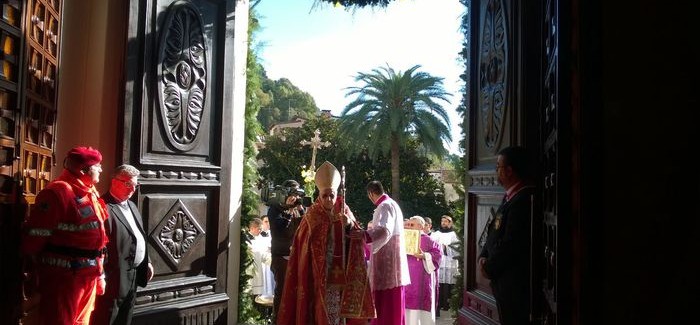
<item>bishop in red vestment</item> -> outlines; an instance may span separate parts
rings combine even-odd
[[[375,314],[364,255],[364,239],[346,239],[345,231],[356,225],[353,214],[341,198],[337,200],[337,189],[340,182],[340,173],[330,162],[324,162],[316,172],[315,183],[319,190],[319,197],[302,219],[294,237],[277,321],[278,325],[291,324],[366,324]]]

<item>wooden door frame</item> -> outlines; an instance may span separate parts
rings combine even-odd
[[[219,226],[214,233],[207,234],[218,238],[216,243],[207,243],[209,252],[216,252],[216,264],[209,267],[215,271],[216,281],[212,284],[215,295],[203,299],[195,306],[172,306],[180,311],[173,312],[181,317],[196,314],[215,315],[216,322],[235,322],[237,316],[239,264],[240,230],[240,200],[242,189],[237,186],[242,180],[245,97],[245,76],[247,29],[247,1],[220,0],[209,2],[223,9],[218,12],[217,20],[226,23],[217,27],[218,50],[211,59],[222,63],[215,81],[208,87],[216,87],[219,96],[211,99],[210,107],[215,109],[216,125],[210,125],[223,140],[211,139],[212,143],[219,146],[212,166],[192,167],[198,170],[218,174],[218,195],[212,208]],[[148,114],[157,114],[157,112],[144,112],[155,101],[152,97],[156,90],[150,89],[155,82],[154,65],[156,55],[152,52],[158,49],[152,46],[158,42],[153,39],[156,27],[150,25],[154,7],[149,0],[131,0],[127,12],[128,22],[124,95],[124,134],[120,148],[125,161],[129,161],[140,169],[153,169],[154,161],[148,158],[144,159],[144,143],[140,141],[143,130],[140,121]],[[150,308],[137,309],[135,316],[143,321],[149,319],[158,319],[158,310]],[[204,179],[191,185],[204,187],[212,186],[211,181]],[[139,292],[154,294],[159,288],[152,287]],[[166,184],[167,180],[160,181],[156,178],[151,183]],[[166,319],[175,321],[172,311]],[[144,196],[137,198],[142,204]]]
[[[558,208],[558,220],[556,255],[556,300],[560,303],[555,315],[561,323],[568,323],[572,318],[573,287],[579,283],[572,273],[571,266],[581,253],[580,230],[573,204],[578,201],[578,179],[572,179],[580,166],[571,159],[580,159],[580,138],[573,136],[580,132],[579,106],[573,101],[571,92],[577,84],[570,46],[579,37],[571,30],[575,23],[570,21],[575,14],[570,11],[577,5],[561,0],[550,0],[562,6],[563,14],[557,17],[559,66],[557,82],[558,96],[556,100],[558,135],[553,139],[561,139],[556,151],[556,177],[546,174],[543,169],[538,172],[539,187],[545,188],[545,179],[566,185],[556,186],[556,197]],[[545,158],[544,148],[546,143],[551,143],[552,138],[546,139],[541,126],[545,101],[543,87],[545,69],[543,31],[546,0],[515,4],[509,17],[512,60],[507,68],[515,80],[511,84],[512,103],[510,107],[512,120],[510,137],[503,141],[508,145],[521,145],[526,147],[541,164]],[[495,300],[487,293],[478,291],[472,292],[476,285],[476,265],[477,245],[473,243],[478,238],[477,219],[477,196],[492,195],[499,196],[504,192],[494,181],[492,168],[477,161],[478,136],[477,131],[478,89],[474,86],[479,77],[480,31],[481,6],[487,1],[466,1],[469,11],[469,48],[466,67],[470,82],[465,94],[465,101],[471,109],[465,116],[469,130],[467,154],[466,158],[468,186],[465,214],[465,287],[463,305],[459,312],[460,323],[471,324],[495,324],[494,317],[489,318],[495,311]],[[541,227],[543,219],[533,220],[533,245],[532,254],[536,260],[542,255],[542,243],[540,239],[544,232]],[[541,268],[535,267],[533,271],[534,288],[540,288]]]

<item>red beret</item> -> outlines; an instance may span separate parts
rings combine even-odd
[[[68,152],[67,157],[80,164],[81,169],[89,167],[94,165],[100,163],[102,159],[102,155],[98,150],[91,147],[75,147]]]

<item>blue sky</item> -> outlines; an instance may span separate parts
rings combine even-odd
[[[320,109],[330,109],[334,115],[339,115],[342,110],[353,98],[345,98],[346,88],[354,85],[353,77],[359,72],[369,72],[373,69],[387,65],[402,72],[416,64],[423,66],[420,70],[443,79],[445,90],[452,94],[451,104],[443,103],[450,114],[453,142],[447,146],[452,153],[458,153],[457,144],[460,138],[459,119],[456,109],[462,97],[460,91],[462,84],[458,77],[464,70],[458,54],[462,47],[463,36],[460,32],[460,18],[465,8],[456,0],[399,0],[392,3],[386,8],[370,8],[349,10],[328,4],[314,5],[314,0],[264,0],[255,8],[260,15],[262,29],[257,35],[258,42],[264,43],[258,52],[269,77],[273,79],[287,78],[302,90],[311,93]]]

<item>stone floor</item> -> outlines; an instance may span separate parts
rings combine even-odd
[[[454,324],[454,319],[452,316],[452,311],[446,311],[442,310],[441,313],[440,317],[438,317],[436,321],[436,325],[450,325]]]
[[[453,325],[455,320],[452,316],[452,312],[450,311],[443,311],[445,310],[441,311],[441,316],[437,318],[436,323],[436,325]],[[271,324],[271,322],[269,322],[265,324]]]

